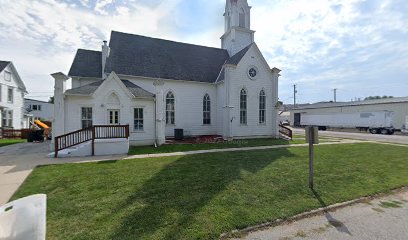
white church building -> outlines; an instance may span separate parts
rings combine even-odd
[[[280,69],[269,66],[254,40],[254,32],[250,27],[251,8],[245,0],[227,0],[225,11],[225,32],[221,37],[221,48],[213,48],[119,32],[112,30],[109,43],[105,40],[100,51],[78,49],[68,75],[60,73],[52,74],[55,80],[55,118],[53,126],[54,137],[94,125],[129,125],[131,145],[163,144],[166,138],[174,137],[174,129],[183,129],[186,136],[220,135],[225,139],[244,138],[279,138],[278,113],[278,81]],[[66,89],[66,81],[72,79],[72,89]]]

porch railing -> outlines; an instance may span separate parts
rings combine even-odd
[[[58,152],[65,149],[87,142],[92,140],[92,155],[95,155],[95,150],[94,145],[96,139],[108,139],[125,138],[129,138],[129,125],[96,125],[89,128],[80,130],[59,136],[55,137],[54,145],[55,149],[54,155],[56,159],[58,156]]]
[[[289,128],[283,125],[279,125],[279,133],[291,139],[292,141],[293,137],[293,131]]]

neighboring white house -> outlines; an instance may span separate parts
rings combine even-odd
[[[26,111],[27,112],[32,115],[35,120],[39,119],[40,120],[53,121],[54,115],[54,104],[49,102],[32,99],[25,98],[24,101],[24,107]]]
[[[185,135],[193,136],[208,135],[222,135],[225,139],[244,138],[279,137],[278,128],[278,81],[280,69],[270,68],[254,40],[254,32],[250,28],[250,8],[246,0],[227,0],[225,11],[225,32],[221,38],[221,48],[214,48],[177,42],[112,31],[109,46],[105,40],[101,51],[78,50],[68,75],[57,73],[52,75],[55,79],[55,108],[54,137],[93,125],[117,124],[130,125],[130,141],[132,145],[163,144],[166,137],[173,137],[175,129],[184,129]],[[72,78],[72,89],[66,89],[66,80]]]
[[[0,61],[0,120],[0,127],[4,127],[17,129],[28,128],[28,119],[25,114],[24,103],[24,95],[27,93],[26,88],[15,67],[13,63],[9,61]]]

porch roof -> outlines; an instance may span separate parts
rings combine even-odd
[[[67,90],[65,93],[67,95],[82,95],[86,96],[91,95],[101,86],[104,80],[100,80],[84,86]],[[155,96],[154,94],[142,88],[128,80],[121,79],[122,82],[131,93],[137,98],[154,98]]]

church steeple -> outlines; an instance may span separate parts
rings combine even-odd
[[[231,57],[241,50],[249,45],[254,42],[254,32],[250,28],[250,16],[251,7],[248,5],[247,0],[226,0],[226,4],[224,16],[225,20],[225,34],[221,37],[222,43],[222,48],[228,50]]]

